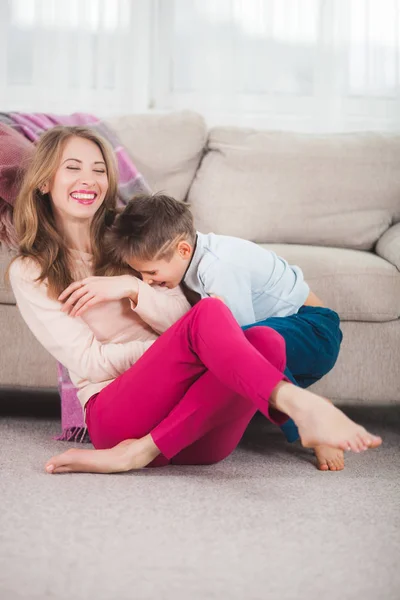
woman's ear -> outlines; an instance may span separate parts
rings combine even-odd
[[[49,191],[49,185],[47,181],[46,183],[42,184],[39,189],[42,194],[47,194]]]

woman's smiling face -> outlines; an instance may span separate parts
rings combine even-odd
[[[108,188],[108,179],[105,161],[100,148],[93,142],[87,139],[79,137],[71,137],[66,141],[58,168],[49,186],[49,191],[55,213],[64,220],[66,219],[91,220],[103,202]]]

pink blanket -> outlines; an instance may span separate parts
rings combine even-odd
[[[17,242],[14,229],[12,223],[12,208],[16,197],[18,193],[19,185],[23,175],[24,167],[31,157],[33,152],[33,145],[13,129],[6,125],[0,122],[0,242],[6,246],[13,248],[17,246]]]

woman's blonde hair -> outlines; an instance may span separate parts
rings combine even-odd
[[[93,269],[95,274],[113,274],[108,261],[107,251],[102,243],[106,230],[112,223],[116,214],[117,190],[117,170],[113,150],[107,141],[88,128],[81,127],[57,126],[47,131],[41,136],[23,181],[14,209],[14,224],[19,244],[18,256],[33,258],[42,269],[37,281],[47,280],[49,295],[56,298],[73,280],[69,258],[69,251],[65,241],[57,229],[50,196],[40,191],[43,186],[52,180],[59,165],[66,141],[72,137],[84,138],[96,144],[102,153],[105,162],[108,179],[108,187],[104,201],[93,217],[90,227],[90,239],[93,258]]]

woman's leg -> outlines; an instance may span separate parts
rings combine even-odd
[[[218,394],[220,400],[216,409],[216,403],[211,400],[214,410],[212,423],[206,419],[198,419],[205,425],[204,434],[195,442],[189,445],[172,457],[171,464],[212,464],[220,461],[229,456],[239,443],[256,409],[247,399],[233,393],[220,383],[209,371],[203,375],[188,391],[182,401],[160,425],[152,432],[152,436],[158,446],[161,442],[160,436],[156,442],[156,437],[162,435],[165,424],[170,418],[183,422],[185,429],[187,424],[185,412],[190,411],[190,405],[203,407],[205,402],[209,402],[210,393]],[[255,328],[245,333],[246,337],[254,347],[278,369],[282,372],[285,367],[285,356],[283,340],[271,331],[269,336],[265,336],[260,328]],[[195,395],[204,399],[200,404]]]
[[[144,437],[167,417],[197,379],[209,370],[216,378],[232,392],[245,397],[263,411],[267,417],[280,424],[287,419],[286,415],[274,409],[270,410],[268,399],[273,389],[283,378],[282,372],[257,351],[237,324],[229,310],[219,300],[209,299],[199,303],[177,323],[161,336],[131,368],[100,392],[87,408],[87,422],[92,442],[97,449],[110,448],[123,439]],[[285,349],[281,336],[272,330],[262,327],[257,335],[274,340],[268,344],[272,352],[284,357]],[[216,395],[213,400],[219,406],[220,399]]]
[[[89,407],[90,431],[93,442],[97,446],[108,447],[122,439],[138,436],[146,436],[145,444],[154,452],[157,447],[149,433],[172,411],[195,380],[208,370],[234,392],[247,398],[271,420],[281,425],[286,419],[285,413],[293,418],[299,427],[303,445],[309,446],[324,443],[337,447],[343,447],[357,451],[382,442],[357,425],[323,399],[283,381],[283,375],[249,343],[229,310],[217,299],[205,299],[198,304],[177,323],[158,339],[139,361],[98,395],[94,403]],[[101,465],[96,464],[96,470],[104,468],[107,472],[116,465],[106,462],[115,455],[106,455]],[[138,444],[132,443],[131,464],[138,465],[135,455]],[[85,465],[85,470],[90,470],[91,466]],[[70,470],[76,470],[75,462]],[[129,467],[125,461],[124,469]]]
[[[206,371],[189,387],[187,392],[171,411],[151,432],[152,440],[156,442],[157,452],[145,453],[141,444],[136,454],[136,465],[155,467],[170,464],[209,464],[217,462],[228,456],[237,446],[249,422],[257,410],[253,403],[247,399],[234,393],[220,382],[211,372]],[[110,450],[99,450],[91,451],[74,449],[64,453],[63,467],[55,472],[69,472],[73,470],[85,470],[101,472],[124,470],[127,444],[133,441],[129,440],[119,444]],[[282,338],[276,332],[262,328],[256,328],[244,335],[264,357],[270,357],[273,365],[282,372],[285,365],[285,346]],[[106,422],[110,425],[110,414],[102,414],[102,406],[97,404],[98,395],[88,402],[87,419],[91,436],[97,448],[108,448],[100,432],[92,428],[92,422]],[[129,414],[119,421],[121,425],[131,423],[130,439],[135,435],[131,431],[140,421],[135,403],[131,402]],[[121,441],[125,439],[126,435],[120,430]],[[113,467],[111,465],[108,453],[112,453]],[[120,441],[115,437],[114,443]]]
[[[173,456],[177,458],[172,461],[184,464],[207,464],[221,460],[230,454],[239,442],[249,422],[257,409],[251,401],[233,392],[223,384],[209,371],[203,369],[203,374],[185,386],[188,390],[182,395],[182,377],[175,378],[172,363],[166,372],[167,376],[165,380],[161,377],[149,379],[144,375],[144,383],[149,382],[142,390],[138,390],[138,371],[132,380],[133,367],[117,380],[87,403],[86,419],[93,444],[99,450],[93,451],[72,449],[61,455],[63,465],[55,472],[69,472],[73,470],[85,470],[99,472],[125,471],[126,447],[122,440],[145,437],[151,431],[152,440],[156,440],[157,452],[144,453],[142,444],[137,452],[136,465],[140,461],[141,466],[165,466]],[[264,357],[270,356],[272,365],[282,372],[285,365],[285,345],[281,336],[269,328],[256,328],[241,335],[257,348]],[[168,348],[171,355],[180,360],[179,350],[170,343]],[[112,452],[112,467],[105,452]],[[153,386],[155,395],[148,396]],[[211,429],[215,431],[211,437],[207,435]],[[188,453],[180,452],[188,446]],[[171,385],[176,379],[178,386]],[[162,414],[157,412],[162,407]],[[113,446],[112,450],[104,450]]]

